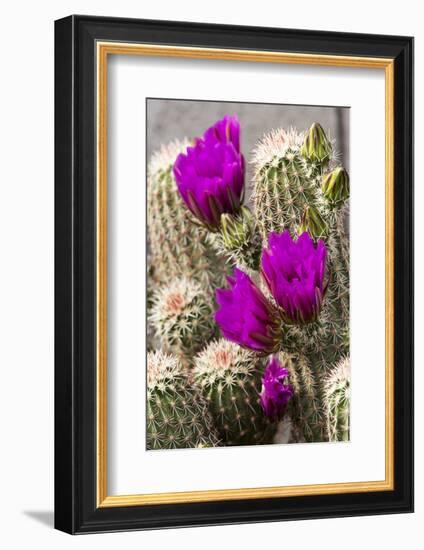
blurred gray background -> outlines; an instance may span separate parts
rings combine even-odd
[[[336,140],[335,148],[340,154],[339,160],[349,171],[349,107],[332,107],[276,104],[242,103],[163,99],[147,99],[147,158],[162,145],[175,139],[190,138],[201,136],[205,130],[226,114],[232,115],[237,114],[241,128],[241,149],[247,163],[247,178],[245,182],[249,182],[252,174],[252,167],[248,164],[251,157],[251,152],[258,140],[272,129],[295,127],[300,131],[305,131],[314,122],[319,122],[332,139]]]

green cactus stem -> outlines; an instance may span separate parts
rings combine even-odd
[[[290,373],[290,380],[294,388],[294,395],[289,406],[289,410],[293,425],[294,441],[323,442],[330,440],[326,401],[325,386],[326,373],[338,356],[337,351],[334,347],[331,354],[323,349],[319,352],[309,351],[305,353],[299,352],[295,354],[289,354],[283,353],[284,361]]]
[[[350,433],[350,359],[347,357],[341,359],[333,370],[329,374],[325,383],[325,397],[327,405],[327,416],[329,425],[328,429],[331,441],[349,441]]]
[[[147,450],[205,447],[214,447],[219,445],[219,440],[206,404],[197,391],[190,383],[186,373],[176,357],[157,351],[148,353],[147,358]]]
[[[306,211],[317,204],[318,197],[316,169],[308,160],[302,156],[300,150],[304,137],[293,129],[289,131],[280,128],[263,137],[255,149],[253,162],[255,169],[253,193],[252,198],[256,222],[263,241],[265,244],[270,231],[280,232],[286,229],[294,229],[296,234],[304,220]]]

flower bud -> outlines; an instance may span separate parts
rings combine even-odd
[[[349,176],[346,170],[342,167],[337,167],[337,168],[325,175],[322,182],[322,191],[326,199],[333,205],[339,204],[347,200],[349,196]]]
[[[229,250],[240,248],[249,243],[250,236],[253,226],[253,217],[250,211],[247,207],[242,206],[239,215],[225,214],[221,214],[221,234],[225,245]]]
[[[300,228],[300,233],[307,231],[312,237],[316,238],[320,238],[325,236],[327,232],[327,226],[325,221],[319,211],[313,207],[308,207],[303,216],[302,222]]]
[[[332,152],[332,146],[323,129],[319,123],[314,123],[307,132],[301,149],[301,154],[312,162],[323,163],[329,160]]]
[[[276,421],[281,420],[286,410],[288,404],[294,393],[293,386],[289,384],[288,379],[289,375],[289,371],[281,365],[277,357],[272,356],[265,370],[262,380],[262,390],[260,394],[260,402],[266,416],[272,421]]]

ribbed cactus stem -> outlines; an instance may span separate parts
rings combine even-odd
[[[195,365],[193,373],[194,379],[200,388],[203,396],[207,401],[218,432],[225,445],[247,445],[271,443],[277,428],[277,424],[270,421],[265,415],[260,404],[259,394],[261,390],[261,379],[264,367],[263,361],[254,354],[226,340],[221,339],[210,344],[195,358]]]
[[[301,155],[300,149],[305,136],[292,129],[288,132],[283,129],[279,129],[263,137],[255,149],[253,162],[255,167],[253,197],[254,211],[260,233],[265,243],[270,232],[281,232],[285,229],[292,229],[297,233],[302,223],[305,213],[309,207],[317,203],[318,197],[316,175],[316,167]]]
[[[330,274],[330,278],[327,293],[327,315],[331,326],[331,330],[335,333],[336,340],[342,348],[340,353],[348,353],[348,347],[346,350],[346,332],[349,326],[350,299],[349,286],[349,273],[350,269],[349,254],[349,242],[346,234],[345,225],[346,212],[344,208],[336,211],[329,211],[328,216],[330,229],[327,244],[329,253],[328,256],[328,270]]]
[[[294,387],[294,396],[291,401],[290,406],[290,410],[293,426],[293,438],[295,441],[320,442],[329,441],[329,435],[327,421],[327,413],[324,398],[324,375],[320,368],[321,366],[317,356],[315,363],[313,353],[305,354],[288,355],[284,354],[284,359],[290,374],[290,380]]]
[[[325,398],[327,406],[328,429],[331,441],[349,441],[350,432],[350,424],[349,420],[350,416],[350,359],[346,357],[341,359],[334,369],[330,373],[325,382]]]
[[[220,444],[206,405],[195,387],[189,382],[188,377],[182,366],[176,357],[159,351],[147,353],[147,450],[199,447],[214,447]]]

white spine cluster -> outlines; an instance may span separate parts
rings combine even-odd
[[[271,130],[269,133],[264,135],[258,142],[253,152],[252,163],[257,170],[267,164],[275,162],[289,154],[291,150],[299,150],[304,140],[304,133],[300,133],[294,128],[292,127],[287,130],[280,128]]]
[[[191,142],[186,138],[179,140],[174,140],[167,144],[161,146],[161,148],[153,153],[148,165],[148,178],[154,179],[162,172],[168,169],[169,166],[173,165],[177,157],[181,153],[185,153]]]
[[[164,348],[177,354],[184,362],[193,360],[194,355],[202,348],[205,343],[212,338],[216,329],[211,308],[206,295],[199,283],[185,277],[171,281],[169,285],[160,288],[153,293],[151,311],[149,320]]]
[[[217,380],[221,380],[227,385],[231,386],[236,384],[237,377],[241,375],[247,376],[255,370],[255,358],[254,354],[227,340],[221,339],[210,343],[201,353],[196,356],[194,372],[195,376],[200,376],[204,384],[210,386],[214,384]]]
[[[148,352],[147,357],[147,382],[148,390],[160,389],[161,391],[165,390],[167,385],[174,380],[175,377],[181,373],[181,366],[177,358],[171,354],[167,354],[160,350],[155,350],[157,351]]]

